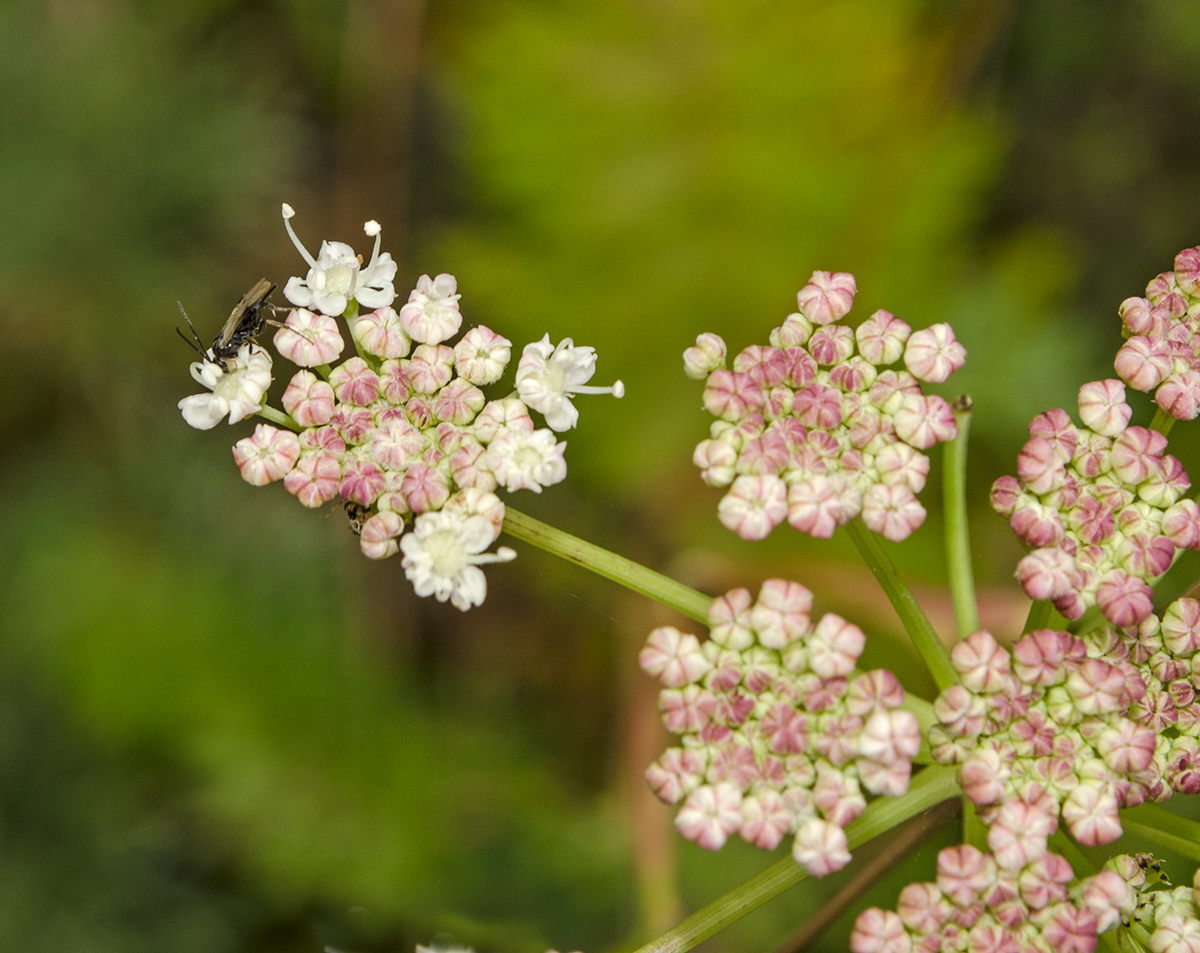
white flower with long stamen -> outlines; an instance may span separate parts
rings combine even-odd
[[[246,344],[241,347],[236,358],[225,361],[231,368],[226,372],[218,364],[209,361],[195,362],[189,366],[192,377],[211,392],[190,396],[179,401],[178,406],[186,422],[196,429],[210,429],[227,415],[231,425],[261,410],[264,395],[271,382],[272,361],[268,352],[256,345]]]
[[[551,344],[547,333],[541,341],[528,344],[525,348],[517,370],[516,383],[518,396],[529,407],[543,414],[549,427],[556,432],[572,429],[578,421],[578,412],[570,398],[579,394],[611,394],[618,399],[624,395],[624,385],[618,380],[610,387],[586,386],[596,369],[596,353],[592,347],[575,347],[571,338],[565,338],[556,346]]]
[[[495,539],[494,527],[487,518],[480,516],[464,517],[453,512],[438,511],[425,513],[416,518],[411,532],[403,536],[400,542],[406,576],[413,584],[417,595],[424,597],[432,595],[440,602],[450,601],[453,606],[463,611],[482,603],[486,595],[486,579],[479,565],[510,561],[518,555],[511,548],[502,547],[495,553],[483,552]]]
[[[294,245],[310,267],[305,279],[291,277],[284,288],[285,297],[297,307],[315,309],[334,318],[344,313],[350,300],[355,300],[362,306],[372,310],[389,306],[395,299],[393,281],[397,268],[389,253],[380,253],[381,229],[376,221],[368,221],[364,227],[365,234],[375,239],[371,261],[364,267],[352,247],[344,243],[323,241],[318,256],[314,259],[298,238],[290,222],[295,212],[290,205],[284,204],[282,210],[285,226]]]

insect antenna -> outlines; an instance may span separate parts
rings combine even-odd
[[[189,339],[177,326],[175,329],[183,341],[199,353],[203,360],[209,361],[210,358],[204,346],[181,303],[177,302],[180,311],[192,334],[194,341]]]

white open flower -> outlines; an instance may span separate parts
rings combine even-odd
[[[516,375],[517,396],[529,407],[543,414],[549,427],[557,433],[573,428],[578,420],[578,412],[569,398],[577,394],[611,394],[619,399],[624,393],[624,385],[618,380],[610,387],[585,386],[595,372],[596,354],[593,347],[574,347],[572,339],[566,338],[556,346],[551,345],[548,334],[540,341],[525,346]]]
[[[271,382],[272,361],[268,352],[257,345],[247,344],[241,347],[235,359],[225,361],[231,367],[227,372],[219,365],[211,361],[195,362],[190,365],[190,371],[194,379],[210,391],[182,399],[177,405],[187,423],[197,429],[210,429],[228,414],[230,425],[261,410],[264,395]]]
[[[371,261],[364,267],[352,247],[345,243],[323,241],[315,260],[297,237],[290,223],[295,211],[285,203],[282,207],[285,226],[294,245],[309,265],[309,270],[305,278],[291,277],[284,287],[285,297],[295,305],[335,317],[343,314],[350,300],[355,300],[364,308],[373,310],[391,305],[395,298],[393,282],[397,267],[389,253],[380,253],[381,229],[376,221],[368,221],[363,230],[375,240]]]
[[[516,551],[502,546],[495,554],[483,551],[497,538],[493,523],[483,516],[465,517],[455,512],[437,511],[424,513],[416,518],[412,531],[399,540],[403,555],[402,565],[418,596],[434,595],[440,602],[448,601],[462,611],[482,603],[486,595],[486,580],[479,565],[510,561],[516,557]]]
[[[549,486],[563,481],[567,471],[564,455],[566,443],[557,442],[553,433],[546,429],[530,431],[520,427],[502,428],[489,445],[486,452],[486,463],[500,485],[510,492],[525,488],[540,493],[543,486]]]

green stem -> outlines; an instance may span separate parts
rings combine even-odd
[[[256,414],[277,425],[291,430],[295,432],[300,432],[303,428],[288,415],[276,409],[264,404]]]
[[[929,669],[939,689],[944,690],[959,680],[951,664],[949,655],[915,598],[884,551],[878,537],[867,528],[860,518],[856,517],[845,525],[850,537],[888,597],[900,618],[917,651]]]
[[[589,569],[638,593],[649,597],[703,624],[708,625],[708,611],[712,598],[637,563],[566,533],[506,506],[503,530],[512,536]]]
[[[1156,407],[1156,411],[1149,428],[1167,437],[1175,422],[1175,418],[1161,409],[1161,407]]]
[[[1200,823],[1178,815],[1152,804],[1143,804],[1121,812],[1121,824],[1126,833],[1141,836],[1159,846],[1173,850],[1194,861],[1200,862]]]
[[[972,405],[969,397],[963,395],[954,400],[953,407],[958,433],[956,438],[945,445],[943,477],[944,511],[944,523],[949,585],[953,603],[958,637],[961,639],[980,628],[969,541],[966,494],[966,469],[967,447]]]
[[[687,918],[662,936],[640,948],[636,953],[684,953],[807,877],[807,872],[789,856],[779,861],[722,897]],[[928,767],[914,777],[906,794],[899,798],[880,798],[870,804],[863,814],[846,828],[849,847],[853,849],[885,831],[949,798],[961,793],[956,781],[957,768],[947,766]]]
[[[1036,629],[1049,628],[1055,610],[1053,604],[1050,600],[1039,600],[1032,603],[1024,626],[1022,630],[1022,635]]]

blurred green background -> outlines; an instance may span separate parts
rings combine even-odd
[[[689,456],[707,428],[698,385],[682,376],[680,354],[702,330],[722,333],[734,351],[766,339],[814,268],[854,271],[861,291],[852,319],[884,306],[918,327],[950,320],[971,358],[943,392],[976,399],[971,465],[977,569],[989,625],[1010,636],[1024,609],[1011,575],[1019,548],[985,501],[991,480],[1012,469],[1028,418],[1051,405],[1072,408],[1079,383],[1108,375],[1119,338],[1116,308],[1200,236],[1200,2],[639,0],[194,0],[170,4],[113,0],[4,0],[0,23],[0,419],[0,949],[37,953],[267,953],[403,951],[443,930],[487,953],[628,949],[772,860],[735,843],[713,856],[680,842],[638,776],[666,742],[654,724],[654,686],[636,670],[636,651],[650,628],[671,620],[640,600],[522,545],[517,562],[489,569],[489,601],[469,614],[413,596],[398,560],[368,564],[342,522],[305,512],[279,487],[251,490],[231,464],[229,447],[251,424],[200,433],[185,427],[174,404],[195,389],[175,327],[179,299],[205,334],[257,278],[301,272],[278,215],[286,200],[310,249],[329,236],[367,250],[361,223],[379,219],[404,292],[422,272],[457,274],[465,316],[522,344],[548,333],[599,349],[598,381],[625,380],[625,400],[588,399],[569,442],[570,479],[520,508],[713,593],[778,574],[798,578],[873,634],[867,664],[894,666],[914,690],[929,693],[889,611],[841,538],[815,545],[784,528],[753,547],[723,530]],[[833,879],[793,890],[707,945],[729,953],[778,948],[836,886]],[[892,552],[948,635],[934,466],[928,525]],[[1200,465],[1189,427],[1171,440],[1189,470]],[[1184,561],[1162,592],[1177,592],[1197,570]],[[931,844],[901,878],[928,877]],[[819,942],[844,949],[846,917]]]

